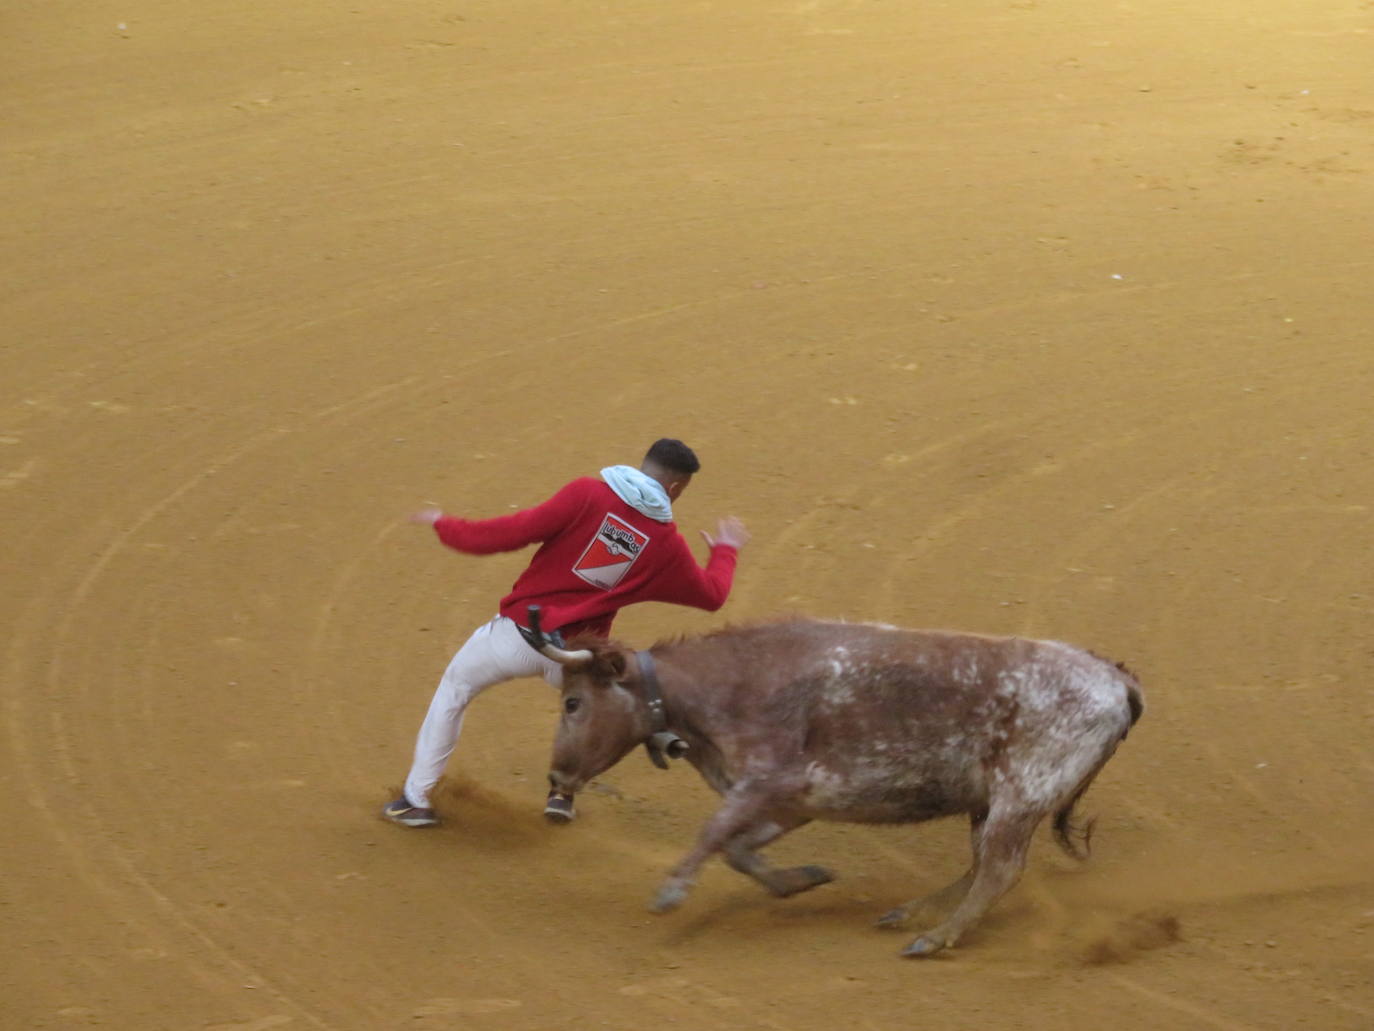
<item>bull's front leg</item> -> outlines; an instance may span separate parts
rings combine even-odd
[[[810,865],[779,869],[769,865],[757,851],[786,833],[809,822],[805,817],[775,815],[748,828],[724,844],[725,861],[734,869],[751,877],[777,897],[788,897],[834,880],[834,874],[822,866]]]
[[[665,913],[677,908],[685,899],[703,862],[733,838],[752,827],[766,808],[768,796],[757,784],[742,782],[737,784],[726,794],[724,804],[705,824],[695,845],[672,870],[661,886],[650,908],[654,913]]]

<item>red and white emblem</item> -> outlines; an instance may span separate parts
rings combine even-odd
[[[611,590],[622,580],[649,542],[649,537],[613,514],[608,513],[596,534],[573,567],[573,572],[582,579],[604,590]]]

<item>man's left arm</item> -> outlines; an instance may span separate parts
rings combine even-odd
[[[702,536],[710,549],[710,556],[705,567],[698,566],[684,540],[677,538],[680,549],[679,557],[672,567],[664,573],[660,589],[655,591],[655,600],[694,607],[714,612],[723,606],[732,588],[739,550],[750,538],[742,522],[733,517],[720,520],[715,538],[703,531]]]

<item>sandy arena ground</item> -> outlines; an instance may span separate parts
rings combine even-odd
[[[1374,4],[1367,0],[789,0],[495,0],[328,3],[58,0],[14,6],[4,16],[0,519],[5,590],[0,605],[0,1028],[9,1029],[723,1029],[1072,1028],[1368,1031],[1374,1024],[1374,549],[1374,287]],[[1127,662],[1144,681],[1148,712],[1082,806],[1099,817],[1093,859],[1076,866],[1039,834],[1025,879],[958,949],[928,963],[897,958],[908,938],[871,927],[886,907],[954,877],[966,862],[965,826],[809,827],[774,848],[776,859],[834,866],[839,882],[782,903],[716,862],[678,914],[651,917],[645,904],[716,799],[685,765],[661,774],[636,753],[583,798],[577,824],[551,829],[538,816],[557,697],[536,680],[498,687],[473,707],[433,833],[401,831],[375,816],[400,781],[432,687],[454,648],[491,613],[528,553],[472,560],[403,520],[425,501],[478,517],[536,503],[567,479],[637,457],[660,434],[688,439],[705,465],[677,512],[689,537],[734,512],[754,531],[730,603],[716,615],[652,605],[624,613],[616,629],[631,644],[790,612],[1067,639]]]

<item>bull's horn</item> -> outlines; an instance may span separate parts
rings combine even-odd
[[[573,651],[565,650],[547,642],[538,646],[537,650],[546,656],[564,665],[571,665],[587,661],[593,658],[593,651],[586,649],[581,649]]]
[[[557,646],[548,634],[543,631],[541,625],[541,611],[539,606],[531,605],[528,609],[530,628],[528,633],[521,632],[528,643],[543,655],[564,665],[569,665],[584,662],[593,658],[593,652],[585,649],[570,651]]]

